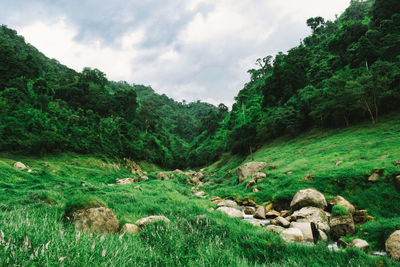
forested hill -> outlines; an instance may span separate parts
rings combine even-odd
[[[165,167],[178,168],[201,166],[212,163],[224,152],[247,155],[269,140],[284,135],[296,135],[314,127],[342,127],[368,120],[373,124],[379,120],[380,115],[396,110],[400,107],[400,2],[396,0],[353,1],[347,10],[334,21],[326,21],[321,17],[310,18],[306,22],[313,32],[289,52],[257,59],[258,68],[249,70],[250,78],[238,95],[230,113],[222,103],[218,107],[205,103],[197,102],[186,104],[155,93],[152,88],[140,85],[109,81],[101,70],[86,68],[79,73],[45,57],[14,31],[4,26],[0,28],[0,151],[29,154],[40,154],[70,151],[81,153],[102,154],[114,157],[149,161]]]
[[[330,128],[335,127],[343,127],[363,121],[370,121],[371,125],[379,120],[380,115],[400,109],[400,1],[396,0],[357,1],[353,0],[345,12],[334,21],[326,21],[321,17],[309,18],[306,23],[312,29],[312,34],[304,39],[299,45],[291,49],[286,53],[280,53],[274,56],[267,56],[256,61],[259,67],[248,71],[251,76],[250,80],[239,93],[229,115],[214,133],[210,134],[204,132],[193,146],[190,163],[206,164],[208,158],[216,158],[221,151],[229,151],[233,153],[247,155],[253,150],[274,138],[284,135],[296,135],[314,127]]]
[[[115,82],[107,80],[105,74],[96,69],[86,68],[80,73],[66,67],[53,59],[49,59],[32,46],[25,43],[24,38],[5,26],[0,26],[0,151],[11,151],[15,153],[32,154],[54,153],[68,151],[105,155],[120,158],[124,157],[152,162],[167,167],[184,167],[186,155],[192,141],[208,123],[210,116],[215,118],[215,114],[227,114],[227,108],[222,105],[218,108],[212,105],[198,101],[193,103],[181,103],[162,95],[157,94],[151,88],[140,85],[131,85],[125,82]]]

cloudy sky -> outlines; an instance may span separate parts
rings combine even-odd
[[[101,0],[0,0],[0,23],[17,30],[19,34],[45,54],[78,71],[87,66],[100,69],[112,80],[124,80],[130,83],[150,85],[159,93],[164,93],[177,100],[195,101],[200,100],[216,104],[223,102],[229,106],[233,103],[233,98],[248,80],[247,70],[255,67],[256,59],[287,50],[299,44],[300,40],[310,33],[305,21],[310,17],[319,16],[332,20],[349,5],[349,0],[115,0],[111,1]]]

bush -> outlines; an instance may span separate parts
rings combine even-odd
[[[340,205],[334,205],[332,208],[332,214],[336,215],[341,216],[345,215],[349,213],[348,209],[344,206]]]

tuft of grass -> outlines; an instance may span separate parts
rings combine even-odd
[[[72,214],[77,210],[87,208],[102,207],[102,206],[106,207],[106,204],[102,200],[95,196],[91,195],[79,195],[73,197],[66,202],[65,207],[65,216],[70,218]]]
[[[349,213],[348,209],[344,206],[340,205],[334,205],[332,208],[332,209],[331,213],[338,216],[343,216],[348,214]]]

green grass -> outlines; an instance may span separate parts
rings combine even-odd
[[[216,174],[208,178],[205,190],[211,195],[227,197],[251,198],[261,203],[277,199],[285,199],[289,201],[298,190],[311,187],[323,192],[327,198],[338,195],[343,196],[359,209],[368,209],[373,216],[385,218],[400,216],[400,205],[393,205],[400,202],[400,194],[395,188],[393,181],[393,175],[400,173],[400,166],[394,166],[394,162],[400,158],[400,115],[393,114],[384,118],[375,125],[367,123],[347,128],[330,130],[313,130],[292,139],[285,136],[266,145],[254,153],[254,161],[262,161],[267,163],[268,167],[264,170],[268,177],[250,189],[246,189],[244,184],[237,184],[236,168],[246,162],[251,161],[249,157],[245,158],[225,156],[218,162],[208,167],[206,171]],[[378,169],[384,169],[384,174],[375,183],[367,182],[369,175]],[[232,170],[233,177],[223,179],[228,169]],[[303,178],[312,173],[313,179],[308,181]],[[277,166],[278,168],[269,171],[268,166]],[[254,187],[258,188],[260,192],[252,193]],[[294,173],[287,175],[289,171]]]
[[[42,158],[26,157],[2,153],[0,157],[0,229],[4,235],[0,241],[0,265],[47,266],[61,265],[72,266],[299,266],[394,266],[398,264],[385,257],[374,257],[352,248],[337,252],[330,252],[326,245],[308,246],[283,243],[279,237],[238,219],[231,219],[216,211],[209,211],[216,206],[208,200],[194,197],[185,177],[175,174],[175,180],[157,181],[154,175],[161,170],[152,164],[141,163],[150,180],[128,185],[108,185],[118,178],[134,177],[120,162],[90,156],[71,154],[48,155]],[[391,176],[400,170],[392,164],[400,155],[399,145],[400,129],[397,116],[380,123],[373,128],[369,124],[347,129],[324,132],[315,131],[298,137],[293,140],[279,139],[255,152],[255,160],[264,161],[279,168],[267,172],[269,177],[257,185],[260,191],[255,193],[236,182],[235,168],[243,163],[243,158],[227,156],[207,169],[208,174],[216,173],[206,178],[204,188],[208,196],[218,195],[226,197],[252,198],[260,203],[277,199],[290,199],[299,188],[314,187],[329,196],[339,194],[351,201],[358,208],[367,208],[376,220],[359,227],[357,235],[366,239],[375,247],[380,248],[390,232],[400,227],[398,206],[394,205],[400,198],[392,183]],[[147,226],[137,235],[112,234],[103,237],[84,232],[79,235],[64,217],[78,208],[103,205],[114,211],[122,227],[124,223],[133,223],[140,218],[152,215],[163,215],[172,220],[170,224],[158,223]],[[385,168],[384,176],[376,183],[369,183],[365,180],[370,172]],[[16,170],[11,165],[20,160],[30,168],[32,172]],[[314,178],[311,182],[302,180],[308,173],[312,173]],[[232,170],[233,176],[224,178],[228,169]],[[335,166],[336,160],[343,160],[342,164]],[[290,175],[284,174],[289,170],[294,172]]]
[[[345,206],[339,205],[334,205],[332,208],[332,209],[331,213],[335,215],[342,216],[348,214],[349,212]]]

